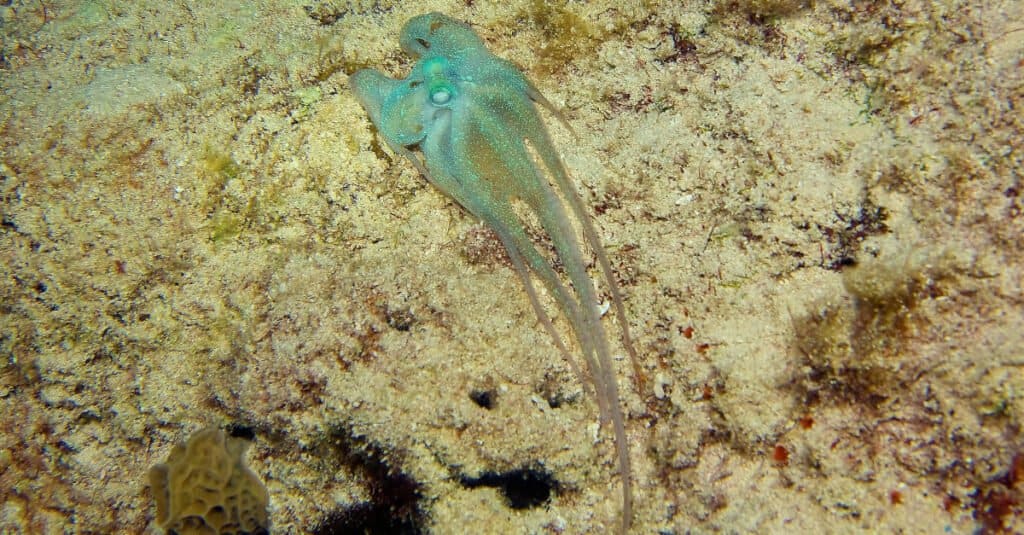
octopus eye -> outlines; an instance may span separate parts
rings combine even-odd
[[[431,102],[435,105],[441,106],[447,104],[451,99],[451,92],[447,89],[443,88],[439,88],[431,92],[430,96]]]

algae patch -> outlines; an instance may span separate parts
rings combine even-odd
[[[903,357],[912,347],[925,320],[918,309],[924,302],[942,296],[948,286],[954,285],[957,272],[962,271],[961,260],[950,252],[922,249],[866,262],[843,272],[843,285],[848,295],[819,304],[816,310],[794,321],[795,347],[804,357],[806,374],[803,384],[806,402],[816,401],[824,394],[835,400],[865,404],[874,407],[893,396],[915,364]]]

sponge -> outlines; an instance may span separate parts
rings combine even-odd
[[[269,500],[268,492],[256,474],[245,465],[243,456],[250,443],[244,439],[228,436],[219,428],[207,428],[192,435],[186,444],[175,445],[165,464],[158,464],[151,468],[149,477],[156,503],[156,523],[170,535],[252,535],[269,533],[267,508]]]

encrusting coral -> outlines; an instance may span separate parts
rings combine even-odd
[[[157,464],[150,471],[149,477],[157,508],[156,523],[169,534],[221,535],[266,534],[269,528],[267,509],[269,498],[267,490],[256,474],[244,464],[243,456],[250,443],[244,439],[226,435],[224,431],[216,428],[207,428],[192,435],[187,443],[175,445],[165,464]]]

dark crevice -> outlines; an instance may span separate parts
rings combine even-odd
[[[463,487],[471,489],[482,487],[498,488],[504,497],[509,508],[518,510],[536,507],[545,503],[551,498],[551,492],[559,490],[559,484],[552,474],[539,466],[535,465],[500,473],[488,471],[475,478],[464,476],[460,477],[460,483]]]
[[[365,482],[370,500],[352,504],[340,504],[317,521],[310,532],[316,535],[352,534],[371,535],[417,535],[426,532],[427,516],[419,483],[401,469],[401,452],[379,444],[358,433],[349,426],[345,424],[334,426],[320,447],[320,453],[356,474]]]
[[[479,407],[490,410],[495,406],[497,396],[497,392],[492,389],[487,390],[474,390],[470,392],[469,397]]]

